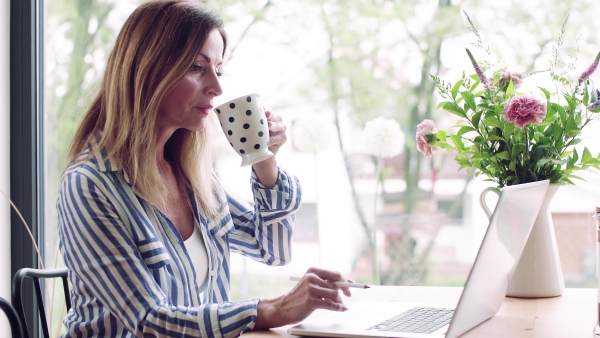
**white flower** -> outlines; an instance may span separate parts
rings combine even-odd
[[[294,145],[300,152],[317,152],[326,149],[329,144],[331,130],[331,126],[321,119],[315,118],[303,118],[305,119],[298,120],[294,123],[293,134]]]
[[[362,133],[362,140],[368,154],[384,158],[396,156],[403,151],[404,143],[404,135],[401,130],[399,125],[395,120],[379,117],[365,123],[365,127]]]

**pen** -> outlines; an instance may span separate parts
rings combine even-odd
[[[337,282],[332,282],[335,284],[339,286],[344,287],[357,288],[366,289],[370,288],[370,286],[365,284],[356,283],[344,282],[341,281]],[[297,277],[294,276],[290,277],[291,282],[292,281],[300,281],[301,279],[301,277]]]

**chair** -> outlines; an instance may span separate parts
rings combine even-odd
[[[29,331],[25,317],[25,310],[22,302],[23,290],[22,286],[25,278],[32,278],[34,284],[37,302],[38,313],[43,334],[45,338],[50,338],[47,318],[44,305],[43,296],[40,279],[57,278],[61,278],[62,280],[67,312],[71,307],[71,303],[67,276],[68,268],[54,269],[43,269],[23,268],[18,270],[13,279],[12,286],[12,303],[17,312],[24,331],[23,338],[30,338]]]
[[[6,299],[0,297],[0,308],[6,315],[9,321],[13,338],[20,338],[24,337],[22,325],[16,310]]]

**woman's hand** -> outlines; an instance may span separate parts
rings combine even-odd
[[[343,302],[338,290],[342,290],[345,295],[349,297],[351,296],[349,288],[338,286],[332,282],[341,281],[348,281],[342,277],[340,273],[316,268],[309,268],[303,277],[290,292],[275,299],[267,300],[261,300],[258,305],[258,312],[256,324],[254,329],[264,329],[291,324],[299,322],[307,317],[316,309],[323,309],[335,311],[346,311],[347,309]]]
[[[269,131],[269,149],[273,154],[277,154],[281,146],[287,141],[286,130],[286,126],[282,122],[281,116],[273,114],[270,110],[266,110],[265,113],[267,120]],[[276,159],[276,155],[272,157],[252,165],[259,181],[267,188],[271,188],[276,184],[278,175],[278,167]]]
[[[269,136],[269,150],[274,154],[276,154],[281,146],[287,141],[286,128],[285,124],[283,124],[281,116],[274,114],[269,110],[266,110],[265,113],[268,122]]]

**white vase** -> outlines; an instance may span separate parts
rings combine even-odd
[[[554,297],[562,295],[565,286],[560,259],[558,252],[553,222],[550,210],[550,204],[561,184],[551,184],[548,189],[546,195],[520,259],[510,278],[507,292],[507,296],[523,298],[537,298]]]
[[[520,259],[516,264],[509,277],[509,283],[506,295],[511,297],[526,298],[543,298],[561,296],[564,289],[564,281],[555,235],[551,213],[549,208],[554,196],[561,185],[557,184],[550,184]],[[488,192],[494,192],[500,195],[500,190],[493,188],[487,188],[481,193],[480,203],[489,218],[492,214],[485,201],[485,197]]]

